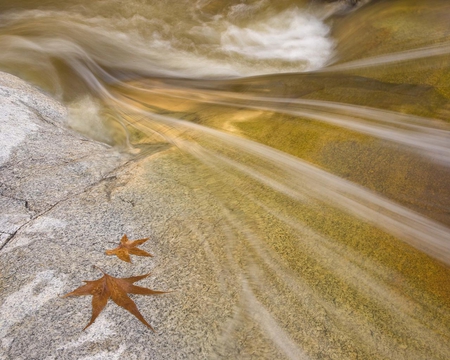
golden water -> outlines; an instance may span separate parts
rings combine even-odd
[[[450,355],[450,49],[449,4],[445,1],[375,1],[348,13],[335,4],[323,6],[305,1],[279,1],[276,6],[268,1],[78,1],[47,1],[3,1],[0,7],[0,69],[22,76],[58,97],[70,107],[70,126],[90,136],[143,156],[161,143],[173,145],[166,155],[174,178],[183,178],[184,186],[201,194],[196,200],[220,223],[212,224],[205,218],[207,233],[198,256],[209,259],[220,297],[234,306],[234,312],[219,330],[214,355],[225,358],[282,356],[287,358],[448,359]],[[230,279],[236,280],[231,290]]]

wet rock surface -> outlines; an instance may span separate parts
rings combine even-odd
[[[132,158],[105,145],[94,142],[63,127],[65,110],[55,101],[12,76],[3,73],[0,77],[2,130],[2,163],[0,171],[1,197],[0,304],[0,359],[145,359],[210,358],[210,354],[226,350],[212,348],[224,346],[227,338],[218,338],[222,325],[233,316],[234,278],[229,276],[219,287],[215,278],[219,270],[204,253],[207,242],[204,233],[214,231],[212,227],[220,221],[206,205],[199,208],[196,193],[172,177],[175,170],[173,160],[174,152],[166,146],[147,147],[144,157]],[[103,276],[93,265],[100,267],[112,276],[125,277],[152,273],[150,277],[135,284],[157,290],[176,290],[170,294],[158,296],[131,296],[142,314],[157,332],[152,332],[129,313],[110,301],[92,326],[82,332],[91,317],[91,296],[60,298],[81,285],[83,280],[94,280]],[[133,264],[124,263],[115,257],[105,255],[105,250],[116,247],[123,233],[131,239],[150,237],[144,248],[153,254],[153,258],[133,258]],[[26,96],[34,107],[32,111],[19,100]],[[185,178],[185,167],[181,166],[177,176]],[[273,354],[279,354],[275,348],[269,348]]]

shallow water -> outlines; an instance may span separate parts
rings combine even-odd
[[[197,206],[210,215],[204,222],[209,236],[201,243],[203,251],[197,254],[210,260],[214,274],[212,283],[235,310],[229,321],[220,328],[212,357],[296,358],[447,359],[450,355],[450,211],[450,82],[448,4],[444,1],[373,1],[353,11],[331,4],[323,6],[306,2],[281,1],[275,6],[267,1],[86,1],[4,2],[0,6],[0,69],[19,75],[63,100],[70,109],[69,126],[92,137],[143,157],[161,142],[170,144],[167,169],[185,169],[186,175],[167,173],[196,194]],[[230,280],[236,281],[231,295]]]

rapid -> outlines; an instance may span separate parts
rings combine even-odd
[[[110,144],[141,159],[163,146],[167,174],[195,196],[197,210],[209,236],[192,243],[199,256],[210,261],[211,286],[232,309],[226,322],[211,330],[216,335],[207,358],[366,359],[450,359],[450,28],[449,24],[450,5],[445,1],[368,0],[353,8],[341,2],[241,0],[135,0],[63,1],[3,0],[0,5],[0,70],[17,75],[61,100],[69,109],[69,127],[93,139]]]

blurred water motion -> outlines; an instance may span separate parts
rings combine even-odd
[[[210,259],[218,278],[212,283],[221,299],[235,306],[228,323],[210,329],[217,334],[217,343],[210,345],[212,357],[298,358],[443,359],[450,358],[450,60],[450,37],[447,1],[373,1],[353,11],[340,4],[320,5],[305,1],[209,1],[40,1],[4,1],[0,6],[0,69],[23,77],[61,98],[70,108],[70,126],[96,139],[113,144],[142,158],[161,142],[173,145],[165,154],[170,175],[196,194],[206,219],[215,218],[221,225],[211,226],[210,237],[196,244],[205,251],[197,253]],[[190,334],[194,342],[206,341],[200,335]],[[227,290],[233,281],[237,295]]]

